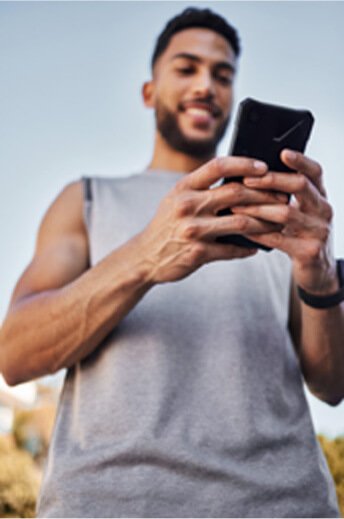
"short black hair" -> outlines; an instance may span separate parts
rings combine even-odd
[[[164,29],[160,34],[157,39],[151,62],[152,69],[153,68],[157,60],[167,47],[172,36],[178,32],[190,28],[206,28],[214,31],[223,36],[228,41],[237,57],[239,56],[241,50],[239,37],[236,29],[232,26],[222,17],[209,9],[200,9],[192,7],[188,7],[180,14],[168,21]]]

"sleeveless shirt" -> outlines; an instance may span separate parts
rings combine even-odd
[[[184,280],[154,286],[93,353],[67,371],[45,468],[37,509],[39,517],[340,517],[334,485],[312,424],[299,365],[288,329],[291,263],[287,255],[275,250],[267,253],[261,251],[251,258],[215,262],[205,265]],[[161,199],[184,175],[176,172],[148,170],[128,177],[83,179],[85,190],[84,211],[89,240],[91,266],[95,265],[113,250],[141,231],[152,218]]]

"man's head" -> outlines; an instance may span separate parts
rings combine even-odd
[[[218,143],[224,135],[230,116],[232,101],[232,86],[237,58],[240,52],[240,45],[236,31],[221,17],[207,9],[189,8],[168,22],[165,28],[158,38],[152,58],[152,80],[144,85],[143,93],[146,106],[155,107],[157,130],[163,138],[173,149],[198,158],[208,157],[214,154]]]

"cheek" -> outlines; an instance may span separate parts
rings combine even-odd
[[[164,105],[169,107],[172,109],[176,109],[180,103],[184,98],[188,87],[181,82],[177,82],[175,78],[171,78],[169,81],[167,80],[160,84],[156,91],[156,98],[161,101],[162,101]]]
[[[225,114],[227,115],[231,113],[233,102],[233,94],[232,90],[224,92],[223,92],[221,96],[219,97],[221,104],[221,106]]]

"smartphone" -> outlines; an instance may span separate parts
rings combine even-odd
[[[234,132],[229,154],[235,156],[241,156],[253,158],[264,161],[271,171],[284,172],[292,172],[281,160],[279,155],[285,147],[297,151],[304,152],[314,123],[314,118],[311,112],[307,110],[300,110],[282,106],[264,103],[248,97],[240,103]],[[216,238],[219,243],[229,243],[248,248],[258,248],[268,251],[272,249],[256,243],[240,235],[226,235]],[[235,177],[223,179],[223,184],[234,181],[241,182],[243,178]],[[229,208],[219,212],[218,216],[232,214]]]

